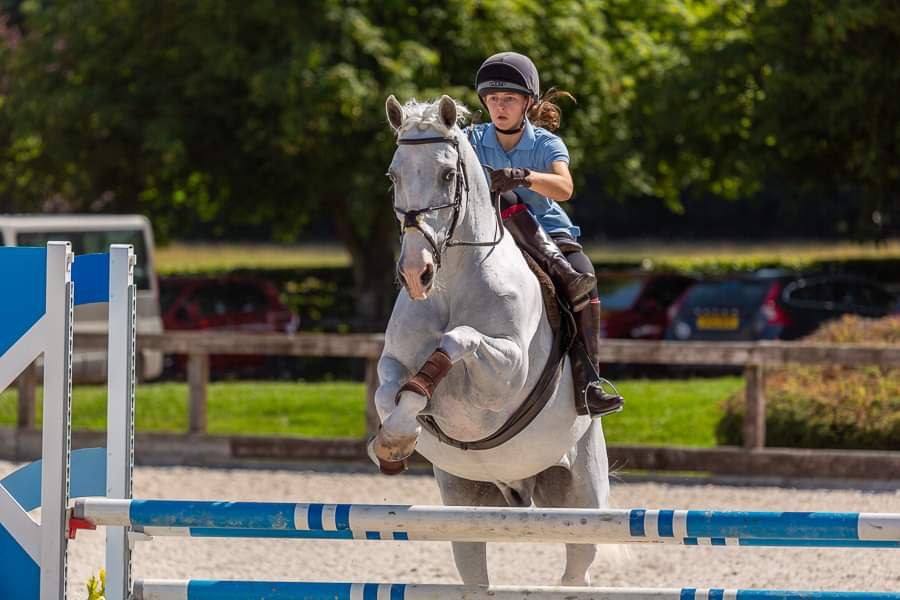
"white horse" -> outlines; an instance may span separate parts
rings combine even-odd
[[[369,449],[386,472],[403,470],[398,466],[415,449],[432,462],[445,505],[603,508],[608,506],[608,460],[600,421],[576,415],[571,376],[567,357],[547,403],[526,427],[506,441],[485,449],[465,449],[445,439],[471,443],[491,437],[508,421],[538,382],[554,342],[538,283],[511,236],[504,236],[480,163],[457,122],[467,111],[445,94],[437,103],[409,103],[403,107],[392,95],[386,101],[387,117],[399,140],[389,171],[394,190],[394,206],[404,230],[398,272],[407,293],[399,293],[386,333],[385,347],[378,366],[380,384],[375,399],[382,426]],[[485,543],[452,543],[457,570],[465,584],[489,584]],[[588,569],[596,556],[595,545],[568,544],[562,585],[589,585]],[[430,416],[445,437],[419,422],[421,416]]]

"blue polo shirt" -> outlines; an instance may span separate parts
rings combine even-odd
[[[494,125],[490,123],[470,125],[465,131],[481,163],[494,169],[509,167],[518,167],[546,173],[552,172],[551,164],[556,161],[570,162],[569,153],[562,139],[541,127],[535,127],[526,119],[523,135],[517,145],[508,152],[504,150],[497,138]],[[569,217],[558,203],[527,188],[519,187],[515,191],[528,207],[548,233],[567,232],[577,239],[580,235],[580,229],[574,225]]]

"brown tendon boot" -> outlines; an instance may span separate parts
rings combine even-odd
[[[573,268],[553,240],[544,230],[536,219],[522,203],[505,212],[504,224],[513,236],[518,246],[526,251],[552,279],[568,299],[574,313],[579,312],[587,305],[590,293],[596,285],[595,275],[580,273]]]
[[[576,414],[598,417],[621,411],[625,402],[610,383],[598,375],[601,316],[601,307],[599,299],[589,301],[586,309],[575,315],[579,335],[570,352],[570,356],[576,395]],[[615,393],[605,391],[602,383],[607,383]]]

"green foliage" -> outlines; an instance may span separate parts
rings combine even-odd
[[[792,366],[767,373],[765,381],[767,446],[900,450],[900,369],[875,366],[847,367],[836,365],[817,366]],[[846,316],[840,320],[827,324],[807,339],[812,342],[831,343],[858,343],[896,345],[900,342],[900,317],[896,316],[875,320]],[[743,392],[732,396],[725,404],[725,415],[717,427],[717,436],[721,444],[739,445],[742,441]]]
[[[307,2],[191,0],[91,2],[60,0],[21,3],[21,31],[0,24],[0,140],[0,211],[66,210],[144,213],[151,217],[161,239],[202,230],[218,236],[242,226],[270,227],[272,240],[295,241],[307,223],[321,214],[329,218],[352,258],[357,310],[373,318],[385,315],[393,302],[393,255],[396,233],[383,173],[394,146],[382,113],[385,96],[431,98],[446,92],[478,108],[471,81],[478,64],[495,51],[514,49],[530,54],[541,69],[543,85],[572,91],[579,104],[564,107],[563,129],[579,184],[591,174],[613,198],[652,194],[677,210],[683,193],[733,198],[753,193],[767,182],[809,193],[849,192],[866,204],[869,233],[887,225],[898,204],[900,107],[894,100],[900,85],[900,63],[893,58],[900,39],[900,7],[891,0],[793,0],[667,0],[659,2],[624,0],[525,0],[421,2],[363,0]]]
[[[900,6],[892,0],[843,0],[835,3],[812,0],[726,0],[722,2],[696,3],[680,20],[651,20],[647,26],[659,29],[655,37],[671,38],[675,57],[667,61],[671,68],[647,69],[637,84],[636,100],[631,106],[634,144],[646,153],[643,158],[652,183],[652,193],[676,202],[679,191],[735,197],[752,193],[764,183],[780,183],[812,197],[816,194],[851,193],[866,206],[862,231],[870,236],[889,229],[891,214],[900,210],[900,200],[895,191],[900,178],[900,109],[894,99],[900,86],[900,64],[893,57],[900,40]]]
[[[29,5],[23,39],[2,49],[5,76],[2,128],[8,144],[0,168],[0,195],[15,200],[16,208],[36,208],[48,198],[62,198],[69,209],[149,213],[162,237],[187,230],[198,221],[222,230],[233,224],[271,224],[273,240],[293,240],[317,211],[327,212],[353,259],[359,304],[369,315],[385,314],[393,302],[393,246],[397,234],[383,173],[393,151],[393,138],[385,122],[383,104],[387,95],[433,97],[446,92],[477,107],[472,85],[475,68],[491,53],[514,46],[531,54],[542,68],[545,83],[568,89],[582,101],[566,133],[575,155],[596,166],[607,162],[603,151],[622,127],[616,123],[624,103],[616,92],[619,75],[607,42],[603,2],[509,0],[492,3],[457,0],[443,3],[328,0],[312,3],[169,0],[163,3],[62,1]]]

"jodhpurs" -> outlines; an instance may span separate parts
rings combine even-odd
[[[569,233],[563,232],[554,232],[551,236],[568,261],[576,271],[583,274],[588,273],[596,276],[595,270],[592,263],[583,250],[583,248]],[[600,297],[596,285],[590,292],[589,296],[593,301]]]

